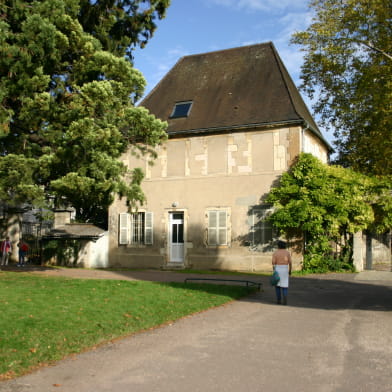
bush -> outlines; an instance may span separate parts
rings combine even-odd
[[[302,270],[306,272],[318,273],[335,272],[355,272],[355,267],[351,262],[344,258],[335,258],[330,256],[326,256],[318,254],[314,254],[310,255],[305,255]]]

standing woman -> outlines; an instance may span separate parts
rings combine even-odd
[[[21,239],[17,245],[19,249],[19,253],[18,251],[19,256],[19,260],[17,266],[24,266],[25,262],[25,258],[28,250],[28,246],[26,242],[25,243],[23,239]]]
[[[8,264],[9,256],[12,251],[12,244],[9,237],[7,236],[5,240],[1,243],[1,254],[2,252],[1,259],[1,265],[3,265],[7,266]]]
[[[276,286],[275,285],[276,291],[277,303],[280,304],[282,303],[282,291],[283,293],[283,304],[287,306],[287,300],[289,281],[289,275],[291,275],[292,266],[292,262],[290,253],[286,250],[286,243],[283,241],[278,241],[278,249],[274,253],[272,257],[272,263],[273,267],[278,273],[280,277],[280,280]]]

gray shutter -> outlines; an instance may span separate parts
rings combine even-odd
[[[120,214],[119,215],[119,243],[120,245],[124,245],[128,244],[129,234],[129,214],[127,213],[122,213]]]
[[[145,215],[145,244],[148,245],[152,245],[153,243],[153,213],[151,212],[146,212]]]
[[[227,243],[227,215],[226,211],[219,211],[219,217],[218,224],[219,224],[218,228],[219,232],[218,243],[220,245],[226,245]]]
[[[218,216],[218,211],[208,211],[208,245],[217,245],[218,243],[217,239],[218,240],[217,236],[218,234],[217,230]]]

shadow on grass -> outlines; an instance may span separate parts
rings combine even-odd
[[[325,310],[338,310],[353,309],[373,311],[392,311],[392,275],[390,280],[374,280],[368,281],[360,280],[361,274],[341,273],[294,276],[290,278],[289,297],[289,307],[310,308]],[[275,293],[275,288],[270,285],[269,276],[249,274],[233,275],[202,274],[180,273],[161,271],[116,271],[115,273],[124,278],[131,278],[140,280],[184,282],[186,278],[199,278],[214,279],[218,278],[227,279],[248,280],[263,284],[260,292],[250,290],[251,295],[241,299],[243,301],[259,302],[269,304],[275,304],[276,300]],[[221,285],[223,282],[205,281],[207,286]],[[231,281],[225,284],[233,284]]]
[[[325,310],[336,310],[353,309],[373,311],[392,311],[392,272],[385,272],[387,279],[383,280],[361,280],[361,274],[341,273],[309,275],[303,276],[291,276],[288,301],[290,307],[311,308]],[[244,301],[253,301],[269,304],[275,304],[275,289],[269,283],[269,277],[265,275],[247,274],[221,274],[214,272],[210,274],[186,273],[179,273],[171,271],[149,270],[93,270],[73,268],[59,268],[36,266],[24,268],[19,268],[7,266],[7,270],[21,272],[37,272],[51,276],[64,276],[74,278],[108,279],[115,280],[135,280],[165,283],[181,283],[181,289],[186,279],[196,278],[215,279],[220,278],[230,280],[249,280],[262,284],[262,291],[246,290],[242,291],[241,298],[248,292],[253,294],[241,299]],[[205,280],[202,284],[188,283],[184,286],[197,290],[202,290],[213,293],[222,292],[221,288],[217,288],[216,285],[222,286],[222,282]],[[232,282],[225,282],[230,285],[237,285]]]

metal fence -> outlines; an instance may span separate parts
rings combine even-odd
[[[44,222],[36,223],[26,222],[22,222],[22,236],[24,240],[28,245],[29,249],[27,253],[27,262],[34,264],[40,264],[42,259],[42,237],[46,234],[51,230],[53,226],[53,222]]]
[[[23,237],[29,237],[42,238],[42,236],[46,234],[51,230],[53,226],[52,222],[33,223],[27,222],[22,222],[22,233]]]

